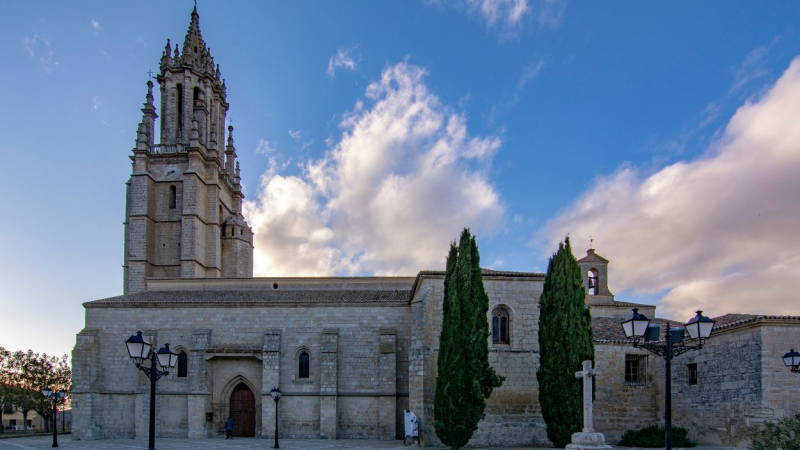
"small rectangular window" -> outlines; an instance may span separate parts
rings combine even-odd
[[[688,384],[691,385],[697,385],[698,383],[698,368],[696,363],[692,363],[687,365],[688,375]]]
[[[647,355],[635,355],[627,354],[625,357],[625,381],[627,386],[646,386],[646,377]]]

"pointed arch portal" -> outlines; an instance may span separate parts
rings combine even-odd
[[[245,383],[241,382],[234,388],[231,394],[230,401],[230,416],[233,421],[233,435],[243,437],[255,437],[256,413],[255,396],[250,388]]]

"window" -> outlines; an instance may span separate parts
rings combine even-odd
[[[596,269],[590,269],[588,273],[588,295],[597,295],[599,290],[598,281],[599,281],[598,272]]]
[[[625,381],[628,386],[646,386],[646,377],[647,355],[629,355],[625,355]]]
[[[176,87],[177,104],[177,126],[178,136],[182,138],[183,122],[183,88],[182,84],[178,83]]]
[[[498,307],[493,310],[492,317],[492,344],[509,344],[509,315],[507,310],[502,307]]]
[[[299,356],[298,361],[299,365],[298,376],[299,379],[308,379],[310,375],[310,358],[308,352],[302,351]]]
[[[698,370],[697,365],[696,363],[692,363],[687,365],[688,375],[688,384],[691,385],[697,385],[698,383]]]
[[[177,371],[177,377],[187,377],[188,371],[188,356],[184,351],[180,351],[178,356]]]
[[[177,190],[175,186],[171,184],[170,188],[169,201],[169,209],[176,209],[177,194]]]
[[[4,404],[3,405],[3,413],[6,414],[11,414],[14,412],[13,405],[12,403],[8,402]]]

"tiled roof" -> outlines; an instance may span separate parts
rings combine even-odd
[[[247,306],[293,304],[363,304],[376,303],[381,304],[390,303],[401,304],[410,302],[411,290],[360,290],[256,290],[234,291],[150,291],[108,298],[84,303],[84,307],[155,307],[169,305],[189,306],[194,305]]]
[[[545,273],[524,272],[504,271],[500,271],[489,269],[482,268],[481,270],[482,276],[492,276],[515,277],[532,277],[536,278],[540,277],[544,279]],[[441,270],[424,270],[419,272],[419,275],[445,275],[445,271]]]
[[[595,342],[602,343],[631,343],[632,341],[627,339],[622,328],[621,323],[624,319],[620,318],[592,317],[592,321],[593,337]],[[661,325],[661,336],[663,340],[666,327],[665,324],[668,323],[673,327],[680,327],[685,325],[679,322],[659,318],[651,320],[651,324]]]
[[[616,307],[624,307],[628,308],[641,307],[655,307],[655,305],[651,305],[634,303],[629,302],[617,301],[602,303],[593,303],[589,305],[590,307],[599,306],[607,307],[611,306]]]
[[[714,330],[726,329],[753,322],[764,319],[765,320],[800,321],[800,316],[778,315],[762,315],[740,314],[733,313],[713,318],[716,322]]]

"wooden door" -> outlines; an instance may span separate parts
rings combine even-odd
[[[256,417],[255,398],[253,393],[245,383],[239,383],[235,388],[231,395],[230,402],[230,416],[233,422],[233,435],[243,437],[254,437],[255,433]]]

